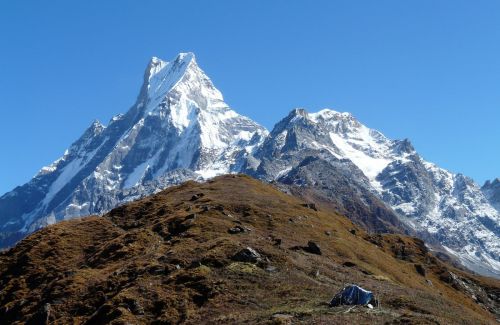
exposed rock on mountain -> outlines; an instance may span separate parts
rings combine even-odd
[[[495,180],[485,182],[485,183],[481,189],[489,201],[491,205],[497,209],[497,211],[500,211],[500,179],[496,178]]]
[[[278,182],[294,195],[319,203],[321,206],[331,208],[347,216],[356,223],[373,232],[382,233],[412,233],[412,229],[400,221],[396,213],[384,203],[361,182],[352,176],[353,166],[349,161],[340,161],[333,157],[327,161],[320,157],[308,156],[298,165],[285,175],[278,178]]]

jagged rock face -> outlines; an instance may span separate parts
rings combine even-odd
[[[412,229],[400,221],[397,215],[392,209],[382,202],[378,196],[370,191],[366,177],[349,161],[332,158],[327,161],[319,156],[309,156],[285,175],[278,178],[278,183],[288,186],[288,190],[294,194],[334,208],[342,214],[347,216],[353,221],[370,231],[378,233],[400,233],[413,234]],[[360,177],[353,177],[357,172]]]
[[[106,127],[95,121],[61,158],[48,167],[44,167],[29,183],[16,189],[0,198],[0,222],[4,240],[4,245],[18,239],[19,232],[28,233],[56,221],[73,217],[104,212],[125,201],[155,192],[167,186],[191,179],[204,179],[237,170],[248,152],[263,141],[267,131],[251,120],[236,113],[224,103],[222,95],[198,66],[192,53],[181,54],[172,62],[165,62],[153,57],[146,70],[143,86],[136,103],[126,114],[115,116]]]
[[[253,176],[270,181],[275,180],[286,186],[288,191],[305,198],[310,197],[333,207],[367,229],[377,232],[401,232],[410,233],[411,229],[400,222],[396,213],[382,201],[371,188],[370,181],[356,165],[350,160],[342,157],[342,153],[329,136],[329,129],[342,132],[346,132],[350,127],[360,124],[353,119],[336,125],[327,125],[319,115],[317,120],[312,120],[304,109],[296,109],[276,125],[261,147],[253,155],[248,157],[248,163],[244,172]]]
[[[57,221],[87,214],[100,214],[122,203],[145,196],[189,179],[207,179],[223,173],[243,172],[266,181],[277,181],[289,190],[327,202],[359,223],[374,231],[399,231],[416,234],[432,243],[438,243],[468,267],[484,274],[500,275],[500,214],[498,210],[498,180],[486,184],[481,190],[471,179],[459,174],[453,174],[422,159],[408,140],[390,140],[379,132],[363,125],[350,114],[326,110],[311,114],[302,109],[294,110],[274,127],[270,133],[253,121],[236,113],[224,103],[222,95],[198,66],[193,54],[180,54],[172,63],[153,58],[146,69],[143,86],[136,102],[125,115],[116,115],[107,126],[94,122],[60,159],[43,169],[28,183],[0,197],[0,247],[8,246],[34,230]]]
[[[491,205],[497,209],[497,211],[500,211],[500,178],[496,178],[495,180],[485,182],[485,183],[481,189],[489,201]]]

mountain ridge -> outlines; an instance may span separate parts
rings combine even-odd
[[[243,172],[263,180],[281,183],[289,190],[330,202],[354,221],[372,231],[416,234],[431,244],[440,246],[468,267],[483,274],[500,276],[500,213],[492,205],[490,196],[470,179],[460,174],[454,174],[422,159],[409,140],[391,140],[378,131],[365,126],[351,114],[326,109],[310,114],[304,109],[294,109],[273,128],[270,132],[250,119],[235,112],[224,101],[223,96],[197,64],[194,53],[182,53],[169,63],[153,57],[146,67],[143,84],[135,103],[126,113],[114,116],[106,127],[95,120],[78,140],[74,142],[61,158],[44,168],[29,182],[0,197],[0,241],[4,247],[12,244],[27,234],[58,221],[90,214],[102,214],[119,205],[157,192],[165,188],[191,179],[206,180],[222,174]]]
[[[390,140],[378,131],[367,128],[350,114],[326,110],[310,114],[303,110],[293,110],[287,117],[278,123],[255,156],[259,163],[254,162],[253,167],[246,171],[255,177],[271,180],[276,180],[283,177],[310,155],[317,155],[327,162],[341,160],[356,180],[366,177],[365,187],[380,198],[395,211],[400,220],[429,242],[439,242],[446,252],[459,257],[467,267],[481,273],[499,276],[500,265],[498,259],[500,255],[499,234],[500,215],[489,203],[477,185],[470,179],[460,174],[453,174],[422,159],[408,140]],[[321,181],[321,172],[317,171],[316,181]]]
[[[107,126],[94,121],[80,138],[72,144],[62,157],[40,171],[30,182],[0,198],[0,219],[4,232],[30,232],[59,220],[94,213],[102,213],[117,205],[121,200],[122,192],[144,182],[159,178],[175,169],[189,169],[198,174],[196,178],[208,177],[231,171],[232,166],[266,134],[266,130],[251,120],[232,111],[223,101],[222,95],[198,66],[193,54],[180,54],[171,63],[153,58],[146,69],[143,86],[135,103],[126,114],[115,115]],[[15,196],[29,197],[29,204],[23,205],[10,199]],[[104,193],[111,194],[103,198]]]

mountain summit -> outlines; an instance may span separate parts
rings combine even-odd
[[[45,167],[28,183],[0,197],[0,247],[9,246],[33,231],[61,220],[92,214],[102,214],[123,203],[155,193],[167,187],[190,179],[205,180],[221,174],[241,172],[269,182],[274,182],[284,190],[335,208],[355,222],[374,232],[402,232],[419,236],[435,249],[454,256],[465,266],[482,274],[500,276],[500,213],[498,209],[498,182],[487,183],[482,189],[466,176],[452,173],[424,160],[408,140],[391,140],[378,131],[365,126],[352,115],[327,109],[311,114],[304,109],[294,109],[269,132],[253,121],[236,113],[225,103],[222,95],[198,65],[193,53],[182,53],[169,63],[153,57],[145,70],[143,84],[136,102],[127,113],[113,117],[106,127],[96,120],[71,147],[55,163]]]
[[[278,181],[304,188],[315,188],[314,192],[325,200],[333,201],[344,187],[356,188],[349,195],[344,205],[350,206],[355,199],[373,206],[375,200],[368,194],[362,192],[363,188],[374,194],[393,210],[401,223],[431,244],[437,244],[447,253],[457,257],[469,268],[483,274],[500,276],[500,214],[491,205],[479,187],[467,176],[452,173],[424,160],[415,150],[408,140],[391,140],[378,131],[369,128],[361,123],[350,113],[342,113],[327,109],[312,114],[302,109],[294,110],[284,119],[277,124],[263,144],[255,153],[245,172],[259,178]],[[365,224],[382,217],[381,222],[395,224],[392,215],[385,213],[381,216],[379,207]],[[335,170],[335,176],[327,175],[329,170]],[[311,164],[311,157],[315,157],[315,163]],[[338,186],[331,187],[332,182]],[[318,168],[318,160],[322,162]]]
[[[136,102],[126,114],[113,117],[107,127],[95,121],[62,157],[49,166],[43,168],[31,181],[0,198],[0,230],[3,235],[4,244],[10,244],[25,234],[57,221],[83,215],[103,213],[120,203],[158,190],[166,186],[188,179],[204,179],[237,170],[245,156],[263,141],[268,131],[253,121],[234,112],[224,101],[222,95],[199,67],[193,53],[180,53],[171,63],[153,57],[145,70],[144,83]],[[153,180],[161,183],[146,189],[140,187]]]

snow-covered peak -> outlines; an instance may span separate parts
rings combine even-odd
[[[350,119],[354,119],[353,115],[351,113],[347,112],[340,112],[330,109],[326,108],[319,111],[315,113],[310,113],[309,116],[313,121],[318,122],[318,120],[322,120],[327,121],[332,120],[336,121]]]
[[[308,118],[309,116],[308,112],[303,108],[296,108],[292,110],[291,110],[289,114],[288,113],[288,117],[292,118],[297,117],[299,117]]]
[[[180,66],[187,66],[192,61],[196,63],[195,55],[190,52],[186,53],[179,53],[173,61],[169,62],[161,59],[155,56],[152,57],[147,67],[146,72],[147,80],[152,78],[166,68],[171,67],[175,65]]]
[[[294,109],[282,120],[276,125],[271,133],[273,141],[268,141],[268,145],[272,145],[273,149],[265,149],[275,152],[293,148],[302,149],[325,150],[340,159],[349,159],[377,186],[376,176],[392,162],[399,159],[403,159],[413,151],[410,142],[402,142],[397,149],[397,145],[401,142],[388,139],[379,132],[369,128],[360,123],[351,113],[339,112],[329,109],[324,109],[315,113],[309,113],[304,109]]]
[[[339,112],[329,109],[324,109],[318,112],[308,114],[308,119],[315,124],[316,128],[326,135],[328,139],[333,145],[332,151],[337,153],[338,158],[347,158],[357,165],[363,172],[376,186],[378,185],[375,179],[378,174],[393,161],[404,158],[406,154],[399,151],[395,151],[394,147],[397,141],[393,141],[387,138],[379,132],[369,128],[359,122],[351,113],[345,112]]]
[[[314,125],[320,128],[326,128],[337,133],[344,133],[355,132],[353,133],[364,131],[360,129],[368,129],[357,120],[351,113],[345,112],[340,112],[330,109],[324,109],[314,113],[309,113],[303,107],[294,109],[282,120],[275,127],[276,131],[288,128],[299,123]]]
[[[168,65],[168,62],[162,60],[157,57],[152,57],[150,61],[146,70],[146,74],[148,79],[152,79],[150,78],[155,75],[160,71],[165,68],[166,65]]]
[[[95,120],[78,140],[73,143],[60,159],[42,169],[25,188],[26,200],[13,211],[9,202],[0,200],[0,232],[7,225],[12,231],[29,232],[53,221],[83,215],[103,212],[132,197],[132,193],[142,193],[141,187],[149,184],[149,194],[159,189],[153,183],[163,186],[188,178],[205,179],[221,174],[239,171],[247,156],[261,145],[268,133],[266,129],[249,119],[236,113],[224,101],[222,95],[198,64],[193,53],[181,53],[169,62],[154,56],[148,63],[143,78],[143,84],[136,102],[127,113],[116,115],[110,120],[107,127]]]
[[[309,121],[316,123],[329,122],[333,122],[337,123],[341,121],[351,121],[359,123],[353,116],[351,113],[345,112],[338,112],[331,109],[324,109],[319,111],[315,113],[309,113],[306,109],[302,108],[296,108],[290,111],[290,112],[284,120],[288,120],[288,122],[292,122],[301,119],[306,119]]]
[[[361,124],[351,113],[345,112],[339,112],[329,109],[324,109],[316,113],[309,114],[309,118],[316,123],[320,124],[324,124],[331,128],[334,128],[335,133],[341,133],[345,134],[363,132],[368,128]]]
[[[147,80],[145,80],[148,91],[149,98],[151,98],[155,95],[161,95],[171,90],[184,76],[188,69],[199,69],[197,65],[193,53],[181,53],[171,62],[164,61],[156,57],[152,58],[146,70]]]
[[[484,274],[493,274],[500,275],[500,245],[498,240],[500,228],[500,185],[496,191],[491,184],[500,184],[499,180],[489,182],[483,188],[484,196],[471,179],[459,174],[454,174],[422,159],[417,153],[409,140],[391,140],[381,133],[362,124],[351,113],[343,113],[328,109],[313,113],[309,113],[303,109],[296,109],[277,124],[257,156],[261,161],[260,166],[251,168],[265,174],[266,179],[280,179],[300,165],[303,155],[317,155],[329,161],[333,155],[332,163],[336,166],[341,162],[348,161],[345,168],[354,165],[358,168],[352,170],[352,176],[359,170],[366,176],[368,189],[377,195],[387,204],[391,206],[405,224],[427,239],[441,243],[447,250],[460,258],[464,265]],[[314,181],[320,184],[325,181],[319,173],[314,176]]]
[[[311,122],[309,118],[309,115],[305,109],[301,108],[295,108],[289,112],[289,114],[277,123],[272,130],[272,134],[276,135],[284,132],[288,132],[287,130],[294,127],[296,125],[302,123],[306,124]]]
[[[193,120],[198,118],[203,112],[216,113],[221,113],[224,115],[235,115],[229,112],[228,106],[224,103],[222,94],[215,87],[210,79],[198,65],[193,53],[181,53],[171,62],[164,61],[154,57],[149,64],[146,73],[145,83],[143,87],[143,93],[138,105],[141,109],[143,116],[154,115],[165,116],[177,129],[181,131],[189,127]]]
[[[131,109],[132,114],[113,118],[112,123],[124,120],[129,116],[134,116],[116,145],[114,152],[107,156],[102,168],[96,172],[97,177],[103,177],[111,189],[123,188],[127,189],[177,169],[189,169],[204,178],[228,172],[241,160],[245,153],[252,151],[255,146],[262,142],[267,134],[266,130],[249,119],[236,113],[224,101],[222,95],[202,69],[198,65],[193,53],[181,53],[171,61],[165,61],[153,56],[147,67],[143,86],[136,105]],[[105,171],[110,168],[116,170],[116,176]]]

